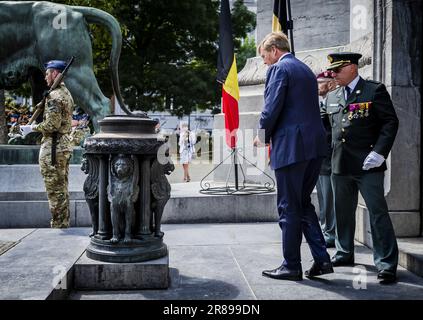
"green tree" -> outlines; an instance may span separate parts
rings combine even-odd
[[[236,58],[237,68],[238,72],[242,70],[244,67],[248,58],[255,57],[256,55],[256,47],[254,38],[246,37],[248,38],[245,38],[242,44],[236,53]]]
[[[7,129],[5,101],[5,94],[4,90],[0,90],[0,144],[6,144],[7,142]]]
[[[18,96],[26,98],[30,98],[32,93],[32,90],[29,82],[25,82],[18,88],[14,90],[11,90],[10,93],[15,96]],[[34,103],[39,103],[37,102],[36,102]]]
[[[121,88],[124,99],[132,110],[159,110],[170,109],[173,114],[180,116],[187,114],[196,109],[211,109],[220,103],[220,88],[216,81],[216,67],[218,43],[218,18],[220,1],[212,0],[170,0],[166,1],[154,0],[140,0],[110,1],[106,2],[95,0],[63,0],[58,2],[73,5],[93,6],[108,12],[117,18],[121,26],[124,39],[119,67]],[[93,37],[93,45],[95,72],[101,87],[108,97],[112,94],[110,83],[108,64],[110,41],[107,30],[100,26],[90,26]],[[239,50],[243,38],[255,28],[255,15],[247,10],[242,0],[234,1],[232,16],[235,45],[235,50]]]

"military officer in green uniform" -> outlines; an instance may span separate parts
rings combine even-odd
[[[355,213],[358,201],[358,190],[362,195],[369,211],[373,245],[374,261],[378,271],[378,279],[383,283],[395,282],[398,259],[398,249],[395,235],[384,194],[384,172],[387,168],[385,161],[393,145],[398,129],[398,119],[389,94],[382,83],[361,78],[358,73],[358,64],[361,54],[345,52],[329,54],[328,59],[330,63],[329,68],[339,87],[327,95],[326,107],[332,129],[332,181],[336,222],[336,253],[332,259],[333,266],[354,265],[354,249]]]
[[[43,137],[41,143],[39,158],[40,170],[43,177],[47,194],[50,210],[52,215],[51,224],[51,228],[65,228],[69,227],[69,204],[68,181],[69,162],[71,157],[72,147],[70,136],[71,128],[72,112],[74,104],[73,98],[63,82],[46,97],[42,123],[24,126],[21,126],[21,130],[24,135],[32,131],[41,132]],[[49,61],[45,66],[46,70],[45,79],[50,88],[58,74],[64,70],[66,66],[66,62],[57,60]]]
[[[336,88],[336,83],[332,76],[330,71],[324,71],[317,75],[319,102],[322,121],[326,132],[326,139],[328,143],[328,152],[322,163],[318,180],[316,186],[319,208],[319,220],[325,240],[327,248],[335,247],[335,215],[333,203],[333,195],[331,179],[331,162],[332,150],[331,143],[332,137],[330,121],[326,111],[326,103],[325,103],[328,93]]]

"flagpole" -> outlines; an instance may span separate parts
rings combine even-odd
[[[238,190],[239,190],[238,179],[238,172],[237,155],[237,151],[236,147],[231,150],[233,150],[234,160],[234,167],[235,183],[235,189]]]
[[[291,12],[291,5],[290,0],[286,0],[287,2],[287,28],[289,31],[289,36],[291,49],[291,53],[295,56],[294,44],[293,33],[293,22]]]

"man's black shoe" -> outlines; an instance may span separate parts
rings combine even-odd
[[[302,275],[302,271],[300,270],[296,271],[290,270],[283,266],[280,266],[280,267],[273,270],[264,270],[262,273],[263,276],[275,279],[283,280],[287,280],[298,281],[303,280]]]
[[[332,265],[333,267],[346,266],[353,266],[354,264],[354,259],[352,259],[346,260],[333,257],[331,260]]]
[[[309,270],[305,271],[305,276],[309,278],[311,278],[322,275],[332,273],[334,273],[334,271],[331,263],[330,262],[326,262],[319,264],[315,262],[314,262],[312,266]]]
[[[330,241],[326,242],[326,248],[335,248],[335,243],[333,242],[328,242]]]
[[[380,282],[381,284],[385,284],[394,283],[396,280],[396,273],[392,271],[386,270],[382,270],[378,272],[378,274],[377,279],[381,281]]]

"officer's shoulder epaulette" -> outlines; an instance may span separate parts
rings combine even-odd
[[[374,80],[369,80],[371,79],[367,80],[366,81],[366,82],[372,84],[376,85],[380,85],[381,83],[381,82]]]

